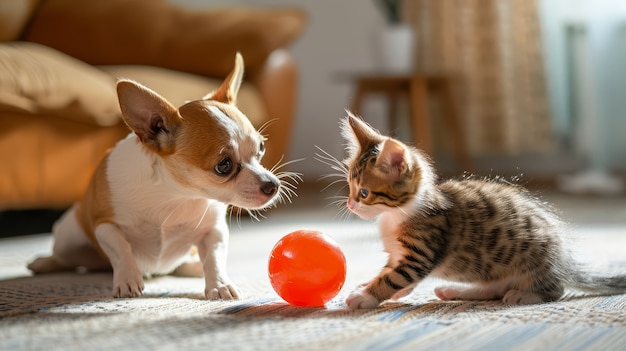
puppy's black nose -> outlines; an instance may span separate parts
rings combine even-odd
[[[279,184],[272,181],[268,181],[268,182],[263,183],[262,187],[261,185],[261,190],[264,194],[269,196],[273,195],[277,191]]]

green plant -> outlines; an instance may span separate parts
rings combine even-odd
[[[386,18],[389,23],[396,24],[401,22],[401,0],[374,0],[382,10]]]

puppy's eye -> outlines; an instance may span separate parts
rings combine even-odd
[[[260,152],[263,153],[265,150],[264,142],[262,141],[261,140],[259,147]]]
[[[231,158],[230,157],[226,157],[218,163],[215,167],[215,172],[219,175],[224,176],[230,174],[233,169],[233,162]]]
[[[369,191],[367,189],[363,189],[363,188],[359,190],[359,196],[362,198],[367,198],[369,194]]]

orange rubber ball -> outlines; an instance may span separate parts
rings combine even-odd
[[[282,299],[295,306],[323,306],[338,294],[344,284],[346,275],[346,263],[344,254],[337,243],[330,237],[318,231],[306,230],[297,230],[285,236],[278,241],[272,250],[269,260],[268,269],[269,280],[273,288]]]

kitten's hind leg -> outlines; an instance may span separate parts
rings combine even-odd
[[[499,299],[502,297],[501,293],[492,287],[488,286],[483,286],[470,285],[466,286],[444,286],[435,288],[435,295],[442,300],[494,300]]]
[[[532,292],[524,291],[514,289],[510,289],[504,296],[502,300],[505,304],[514,305],[530,304],[534,304],[543,303],[544,301],[541,295]]]
[[[496,286],[489,286],[471,285],[469,286],[454,286],[436,287],[435,292],[436,296],[442,300],[497,300],[502,299],[502,302],[509,305],[534,304],[542,303],[546,301],[540,294],[516,289],[510,289],[504,293]]]

